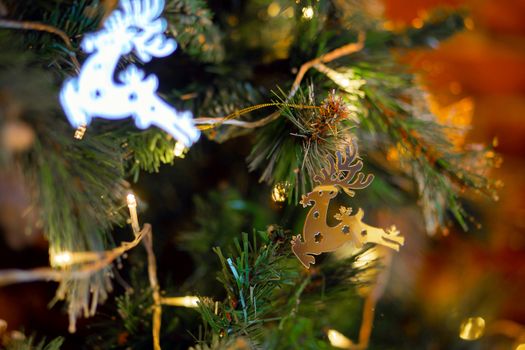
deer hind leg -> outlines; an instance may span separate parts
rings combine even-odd
[[[309,268],[311,264],[315,264],[315,257],[309,254],[308,253],[308,244],[302,241],[301,237],[302,236],[298,235],[292,237],[292,241],[291,242],[292,246],[292,250],[301,263],[307,268]]]
[[[182,143],[187,147],[191,146],[192,142],[191,138],[188,135],[185,130],[179,126],[174,118],[169,118],[171,119],[166,118],[165,120],[159,121],[152,121],[151,125],[152,124],[157,126],[168,132],[170,134],[178,141]]]

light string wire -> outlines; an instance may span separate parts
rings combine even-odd
[[[153,346],[155,350],[161,350],[160,343],[160,335],[163,300],[165,305],[178,305],[173,302],[173,298],[161,298],[157,275],[156,260],[152,245],[152,225],[146,224],[138,233],[135,224],[133,230],[136,238],[132,241],[123,243],[117,248],[97,254],[97,261],[87,264],[76,270],[49,268],[38,268],[31,270],[8,270],[0,271],[0,287],[9,284],[42,280],[49,281],[60,281],[67,278],[79,279],[88,277],[113,263],[112,262],[137,245],[142,241],[147,252],[148,258],[148,274],[153,296]],[[264,118],[254,122],[239,121],[235,119],[247,113],[264,108],[282,106],[290,108],[311,109],[320,109],[320,106],[314,106],[285,103],[267,103],[250,106],[234,112],[222,118],[207,118],[203,117],[194,119],[196,124],[210,124],[198,126],[202,130],[212,129],[224,124],[229,124],[247,128],[257,128],[265,125],[279,118],[281,111],[276,111]],[[364,47],[364,33],[360,32],[358,38],[358,42],[345,45],[303,64],[300,68],[286,100],[291,99],[297,91],[303,78],[309,69],[359,51]],[[60,37],[70,51],[69,55],[78,72],[80,65],[74,53],[74,49],[68,36],[61,30],[53,26],[35,22],[17,21],[0,19],[0,27],[15,29],[32,30],[42,31],[54,34]],[[93,252],[73,252],[72,257],[83,255],[88,256]]]
[[[247,107],[232,113],[222,118],[209,118],[203,117],[194,119],[196,124],[212,124],[210,125],[197,127],[201,130],[216,128],[222,124],[229,124],[245,128],[257,128],[265,125],[279,118],[281,112],[277,111],[264,118],[254,122],[247,122],[232,120],[244,114],[248,113],[257,109],[275,106],[282,106],[291,108],[308,109],[320,109],[320,106],[314,106],[291,104],[285,103],[268,103]],[[327,74],[324,64],[345,56],[361,51],[364,47],[366,36],[364,32],[359,32],[357,42],[344,45],[314,59],[306,62],[302,64],[298,72],[286,100],[290,100],[298,90],[301,83],[305,75],[309,69],[313,68],[325,75]]]
[[[67,254],[68,258],[62,261],[55,267],[44,267],[27,270],[12,269],[0,270],[0,287],[12,284],[39,281],[52,281],[59,282],[65,280],[78,280],[87,278],[111,265],[118,258],[142,242],[147,253],[147,260],[149,283],[152,290],[153,305],[152,320],[153,325],[152,329],[153,343],[154,350],[161,350],[160,341],[162,310],[163,305],[194,308],[198,306],[198,298],[194,296],[172,297],[161,297],[160,288],[157,276],[157,267],[156,258],[153,248],[153,239],[152,226],[147,223],[141,228],[136,213],[137,201],[131,193],[127,198],[130,215],[131,226],[135,239],[129,242],[123,242],[120,246],[113,249],[101,252],[82,251],[76,252],[64,252],[57,254],[52,254],[51,259]]]
[[[300,109],[316,109],[318,110],[322,107],[313,105],[292,104],[286,103],[265,103],[251,106],[238,110],[224,117],[216,118],[212,118],[202,117],[194,119],[195,124],[211,124],[209,125],[201,125],[197,127],[201,130],[206,130],[215,128],[223,124],[228,124],[235,125],[240,127],[249,128],[253,128],[261,126],[267,123],[262,124],[258,121],[254,122],[248,122],[233,120],[243,115],[259,109],[278,106],[279,107],[284,107]],[[268,120],[273,121],[274,119]],[[267,119],[264,118],[260,120]]]
[[[69,55],[77,73],[80,71],[80,64],[76,57],[75,50],[70,39],[67,34],[63,31],[51,25],[44,24],[39,22],[23,21],[19,21],[4,19],[0,19],[0,27],[11,29],[30,30],[40,31],[50,33],[59,36],[62,40],[66,46],[69,51],[68,54]]]
[[[53,281],[58,282],[69,279],[84,279],[105,268],[122,255],[136,246],[141,242],[145,235],[151,233],[151,226],[146,224],[133,241],[127,242],[123,242],[120,246],[113,249],[101,252],[70,252],[72,264],[68,264],[68,268],[59,268],[45,267],[28,270],[12,269],[0,270],[0,287],[17,283],[23,283],[37,281]],[[81,265],[79,268],[72,269],[70,266]]]
[[[277,119],[280,115],[279,110],[262,119],[254,122],[236,121],[238,117],[256,110],[269,107],[281,106],[290,108],[305,109],[320,109],[320,106],[314,106],[284,103],[264,103],[250,106],[234,112],[224,117],[216,118],[212,118],[202,117],[194,119],[195,124],[210,124],[197,126],[201,130],[207,130],[216,128],[223,124],[228,124],[246,128],[257,128],[265,125]],[[295,95],[305,75],[310,68],[314,68],[326,76],[326,72],[322,69],[323,63],[327,63],[339,58],[358,52],[364,47],[365,36],[364,32],[358,32],[358,42],[344,45],[314,59],[302,64],[297,74],[287,98],[288,101]],[[69,50],[69,55],[78,73],[80,69],[80,65],[76,57],[74,49],[70,39],[65,32],[53,26],[37,22],[8,20],[4,19],[0,19],[0,27],[13,29],[32,30],[47,32],[59,36]]]

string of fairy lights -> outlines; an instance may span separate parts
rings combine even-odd
[[[91,252],[78,252],[62,251],[50,253],[51,266],[63,269],[92,259],[86,259],[86,255]],[[190,308],[198,308],[201,298],[196,296],[186,295],[187,296],[169,297],[161,297],[158,307],[165,306],[170,306]],[[126,198],[127,205],[129,212],[129,223],[136,238],[141,232],[137,209],[138,205],[136,196],[132,193],[127,193]],[[332,346],[343,349],[350,349],[355,345],[351,340],[341,333],[334,329],[328,329],[326,332],[327,338]],[[154,350],[160,350],[160,323],[158,328],[153,330],[154,346]],[[218,313],[218,303],[216,300],[215,305],[215,313]]]
[[[112,264],[116,257],[122,256],[125,252],[134,247],[142,239],[148,253],[148,271],[153,291],[154,306],[153,323],[153,346],[155,350],[160,350],[160,314],[162,306],[169,306],[191,308],[198,308],[201,298],[192,295],[169,297],[161,297],[156,276],[156,267],[155,258],[152,248],[152,237],[151,228],[147,223],[141,231],[137,209],[138,203],[136,196],[132,193],[127,193],[126,200],[130,217],[130,223],[135,240],[107,252],[86,252],[56,251],[50,248],[50,264],[54,271],[52,279],[57,280],[58,273],[63,273],[71,275],[74,270],[82,270],[81,266],[93,263],[103,257],[110,257],[101,264],[97,264],[95,269],[88,270],[82,277],[86,276]],[[488,325],[484,318],[477,316],[467,318],[459,325],[458,337],[467,341],[476,341],[488,333],[506,335],[515,339],[515,350],[525,350],[525,328],[510,321],[497,321]],[[292,97],[305,73],[309,68],[313,68],[324,74],[344,90],[359,82],[354,78],[333,70],[323,64],[340,57],[360,50],[359,45],[346,45],[314,60],[305,63],[299,71],[288,98]],[[326,330],[326,336],[332,346],[341,349],[356,349],[361,347],[339,331],[330,328]],[[271,196],[275,202],[285,202],[290,184],[286,182],[279,182],[272,187]],[[274,17],[280,14],[288,15],[293,14],[293,8],[281,9],[277,2],[272,2],[268,7],[268,15]],[[181,141],[176,141],[173,148],[173,155],[178,158],[184,158],[189,149]],[[206,129],[213,128],[241,115],[242,110],[224,118],[219,118],[222,122],[210,121],[209,124],[199,129]],[[300,9],[303,20],[310,20],[316,15],[313,6],[305,6]],[[74,138],[81,141],[87,130],[87,125],[81,125],[75,130]],[[0,285],[7,284],[1,279],[7,279],[7,283],[12,283],[17,280],[12,273],[4,276],[0,270]],[[50,279],[49,271],[40,274],[40,279]],[[51,31],[48,27],[44,28],[28,27],[30,29]],[[258,108],[256,105],[243,110],[248,112]],[[215,302],[215,313],[218,313],[218,302]],[[366,263],[365,258],[361,257],[360,263]],[[315,106],[302,106],[306,108],[319,108]],[[34,279],[39,279],[37,270]],[[63,35],[63,39],[67,42],[67,36]],[[372,255],[369,259],[374,260]]]
[[[487,327],[485,319],[481,317],[469,317],[464,319],[459,328],[458,337],[467,341],[474,341],[479,339],[487,333],[496,334],[511,334],[519,342],[514,350],[525,350],[525,329],[522,327],[509,321],[497,321],[492,324],[492,327]],[[91,261],[100,255],[100,253],[90,252],[78,252],[63,251],[50,253],[51,266],[62,269],[66,269],[69,267]],[[191,308],[197,308],[201,299],[197,296],[185,295],[187,296],[167,297],[159,297],[156,307],[169,306]],[[336,329],[329,328],[325,332],[328,340],[332,346],[341,349],[353,349],[360,348],[361,344],[357,344]],[[126,194],[126,200],[129,212],[129,222],[135,237],[138,237],[141,233],[137,210],[138,204],[136,196],[132,193]],[[154,350],[160,350],[160,322],[157,327],[154,326]],[[359,264],[367,264],[377,259],[377,254],[364,254],[360,259]],[[216,301],[215,313],[218,313],[218,302]],[[159,291],[158,285],[154,290]]]
[[[111,257],[106,259],[103,263],[97,265],[96,268],[88,269],[87,274],[81,277],[87,277],[96,272],[112,264],[115,259],[123,255],[129,248],[133,248],[139,241],[143,241],[148,257],[148,272],[150,285],[152,292],[153,302],[152,309],[153,327],[152,331],[153,339],[153,349],[160,350],[160,335],[162,306],[170,306],[192,308],[198,307],[200,298],[195,296],[161,297],[160,288],[157,277],[156,258],[153,250],[151,225],[145,224],[141,230],[137,211],[138,203],[136,196],[132,193],[126,194],[126,201],[129,212],[129,222],[133,232],[135,239],[132,243],[123,243],[120,247],[104,252],[73,252],[65,250],[57,252],[50,248],[50,264],[53,268],[58,269],[62,272],[69,275],[75,272],[70,271],[82,271],[82,264],[87,264],[92,263],[102,256]]]
[[[288,97],[292,97],[307,69],[313,68],[325,75],[344,90],[354,89],[364,82],[355,79],[349,72],[342,73],[331,69],[323,64],[339,57],[359,50],[360,46],[346,46],[335,50],[322,57],[305,63],[302,67]],[[460,325],[458,334],[459,338],[468,341],[474,341],[479,339],[487,332],[485,320],[480,316],[466,318]],[[260,108],[279,105],[277,104],[262,104],[241,109],[223,118],[199,118],[202,124],[208,124],[198,127],[202,129],[212,129],[224,124],[240,124],[245,122],[233,120],[244,114]],[[51,255],[51,265],[57,267],[66,267],[89,259],[89,253],[63,251]],[[156,306],[159,310],[162,305],[169,306],[192,308],[197,308],[200,300],[197,296],[188,295],[175,297],[159,297]],[[333,347],[344,349],[359,349],[363,347],[362,343],[356,343],[337,330],[329,328],[325,332],[328,340]],[[135,235],[139,235],[140,229],[137,211],[137,199],[133,193],[129,193],[126,198],[130,216],[130,224]],[[282,203],[286,201],[290,184],[283,181],[275,184],[270,192],[272,200],[277,203]],[[525,329],[520,328],[512,334],[517,343],[515,350],[525,350]],[[509,334],[508,329],[516,329],[516,325],[509,325],[501,321],[491,328],[490,333],[498,333]],[[184,158],[189,149],[181,141],[176,141],[173,150],[173,155],[178,158]],[[159,339],[160,323],[154,321],[153,334],[155,350],[160,350]],[[74,138],[81,140],[86,132],[86,126],[80,126],[75,132]],[[370,254],[360,258],[359,264],[366,264],[376,259],[376,255]],[[302,8],[303,18],[308,19],[313,15],[313,9],[309,7]],[[316,106],[302,106],[288,105],[289,107],[302,108],[320,108]],[[215,302],[215,312],[218,313],[218,302]],[[373,327],[370,322],[369,327]]]

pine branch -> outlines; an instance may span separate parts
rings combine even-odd
[[[129,132],[127,137],[126,150],[129,152],[127,158],[130,165],[129,172],[135,182],[138,180],[141,170],[149,172],[159,172],[161,164],[168,164],[172,165],[175,159],[175,148],[176,142],[171,136],[160,130],[156,129],[152,129],[140,132]]]
[[[31,337],[22,339],[11,339],[6,346],[5,350],[60,350],[64,340],[64,338],[60,337],[54,339],[47,344],[44,338],[39,342],[35,344],[35,339],[32,335]]]
[[[8,97],[3,102],[4,106],[14,105],[18,106],[15,114],[9,117],[21,120],[30,125],[36,134],[30,149],[23,153],[14,155],[13,160],[23,171],[36,203],[34,210],[41,218],[45,234],[50,243],[50,251],[56,254],[66,251],[103,251],[113,243],[109,233],[113,225],[125,223],[124,199],[127,186],[124,180],[123,155],[119,140],[109,135],[88,135],[81,143],[72,137],[72,130],[59,110],[56,99],[57,91],[52,82],[51,72],[34,67],[35,58],[30,55],[25,59],[9,61],[9,50],[5,50],[0,58],[0,90]],[[104,301],[111,286],[107,272],[105,269],[83,280],[64,280],[57,290],[58,299],[67,298],[72,322],[85,310],[94,310],[97,301]]]
[[[205,342],[200,342],[194,346],[189,348],[188,350],[254,350],[258,348],[253,345],[244,337],[230,337],[221,339],[219,336],[214,336],[209,343]]]
[[[221,118],[225,116],[233,114],[243,107],[256,105],[264,102],[263,97],[265,90],[246,81],[239,81],[235,79],[225,79],[221,77],[221,79],[216,79],[211,86],[206,86],[205,90],[201,93],[202,97],[198,107],[197,106],[201,118],[196,119],[196,122],[203,118]],[[218,142],[223,142],[235,137],[245,134],[246,130],[239,130],[238,123],[228,126],[226,121],[222,120],[212,130],[206,131],[206,135],[211,139]],[[251,122],[252,119],[247,119],[243,116],[242,121],[244,125],[257,122]],[[255,112],[250,114],[258,116],[260,113]],[[234,122],[240,122],[239,118],[235,118]]]
[[[497,165],[498,160],[489,149],[477,147],[457,149],[450,141],[447,134],[449,128],[438,123],[424,104],[425,97],[423,93],[412,87],[411,77],[404,75],[392,75],[387,72],[377,72],[367,66],[357,70],[368,81],[364,88],[366,96],[365,101],[369,108],[369,114],[362,118],[363,129],[380,138],[385,153],[390,149],[396,149],[400,161],[408,176],[412,177],[417,185],[417,190],[421,198],[428,231],[432,233],[445,222],[446,210],[450,209],[453,215],[465,230],[467,229],[466,214],[460,202],[461,191],[471,190],[493,197],[498,184],[487,176],[488,169]]]
[[[73,47],[69,38],[64,32],[52,26],[36,22],[31,22],[23,21],[25,22],[18,21],[6,20],[0,19],[0,27],[6,28],[28,30],[32,30],[46,32],[59,36],[63,41],[67,48],[71,51],[73,51]],[[74,55],[71,55],[71,59],[78,71],[80,69],[80,65],[78,61]]]
[[[219,28],[213,22],[213,14],[209,9],[205,1],[201,0],[171,0],[166,3],[164,12],[169,22],[169,29],[185,53],[204,62],[210,62],[217,63],[223,60],[225,54],[222,42],[222,36]]]
[[[277,320],[273,315],[277,309],[280,298],[275,298],[280,286],[291,285],[298,274],[288,266],[286,255],[279,253],[281,244],[268,242],[264,246],[257,242],[257,236],[254,232],[251,242],[247,234],[243,234],[242,240],[235,240],[236,257],[226,258],[219,247],[214,250],[220,259],[222,270],[217,279],[223,284],[228,296],[226,301],[217,305],[206,300],[202,301],[199,310],[206,324],[210,327],[214,334],[222,334],[246,336],[253,341],[260,340],[261,332],[265,322],[271,322]]]
[[[151,333],[152,325],[152,292],[147,278],[145,278],[147,267],[145,255],[143,251],[139,250],[130,253],[129,260],[131,268],[126,279],[130,282],[130,287],[122,294],[114,297],[111,303],[106,303],[99,314],[101,317],[89,326],[90,330],[90,334],[86,340],[89,348],[117,349],[125,346],[135,349],[148,348],[152,348],[152,337]]]
[[[377,268],[373,263],[359,266],[354,263],[367,251],[362,251],[357,254],[345,259],[336,260],[329,264],[322,264],[310,273],[300,273],[301,269],[293,256],[291,256],[287,239],[280,238],[290,235],[278,228],[274,228],[269,236],[265,233],[254,233],[250,239],[248,234],[243,234],[242,239],[235,241],[235,251],[227,258],[219,247],[214,249],[223,267],[218,277],[228,296],[224,302],[214,302],[205,298],[200,300],[199,311],[206,327],[210,330],[203,342],[210,342],[212,335],[232,337],[245,337],[256,345],[289,336],[284,330],[289,328],[298,321],[298,316],[303,317],[313,316],[317,312],[319,305],[339,303],[344,295],[348,298],[349,290],[368,282],[356,278],[368,269]],[[311,338],[312,343],[318,343],[322,334]],[[262,245],[257,241],[263,237]],[[286,344],[290,340],[282,340]],[[277,332],[272,337],[271,332]]]
[[[260,180],[273,184],[283,181],[290,183],[288,197],[297,202],[300,195],[309,191],[312,187],[312,179],[328,162],[329,157],[332,157],[336,150],[352,140],[351,130],[355,123],[355,109],[335,95],[329,95],[317,108],[311,109],[289,108],[284,104],[281,113],[284,117],[263,128],[257,136],[256,142],[248,159],[250,170],[264,168]],[[314,106],[318,105],[312,85],[307,91],[300,90],[289,103],[297,105]]]
[[[78,71],[80,65],[77,58],[80,53],[77,39],[82,37],[84,33],[96,30],[103,12],[100,7],[95,6],[96,2],[91,0],[76,0],[66,4],[60,1],[53,4],[32,2],[28,7],[19,3],[13,5],[9,4],[9,19],[2,21],[12,23],[11,27],[16,28],[50,32],[59,35],[61,40],[57,40],[55,37],[32,31],[26,32],[21,34],[24,49],[28,47],[39,55],[37,59],[48,67],[53,67],[56,73],[63,75],[73,71]]]

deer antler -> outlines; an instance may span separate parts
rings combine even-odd
[[[354,196],[355,192],[353,190],[365,189],[372,181],[374,177],[371,173],[366,176],[360,171],[363,166],[362,160],[357,160],[357,146],[354,142],[354,144],[346,146],[344,158],[340,151],[336,151],[337,161],[337,165],[331,157],[329,160],[329,168],[323,168],[321,171],[321,175],[314,176],[314,181],[319,183],[318,189],[327,188],[340,187],[350,196]],[[358,175],[353,182],[349,183],[356,175]]]
[[[166,20],[159,17],[164,7],[164,0],[121,0],[121,8],[114,11],[107,19],[104,24],[106,30],[119,36],[120,43],[131,50],[133,46],[137,55],[143,62],[149,62],[152,57],[163,57],[172,53],[176,48],[176,42],[171,38],[167,38],[164,34],[167,24]]]
[[[163,57],[172,53],[177,47],[175,40],[168,38],[164,35],[167,25],[165,18],[159,18],[164,7],[164,0],[131,0],[134,7],[132,19],[132,25],[135,25],[142,29],[134,39],[135,50],[140,59],[147,63],[153,57]]]

